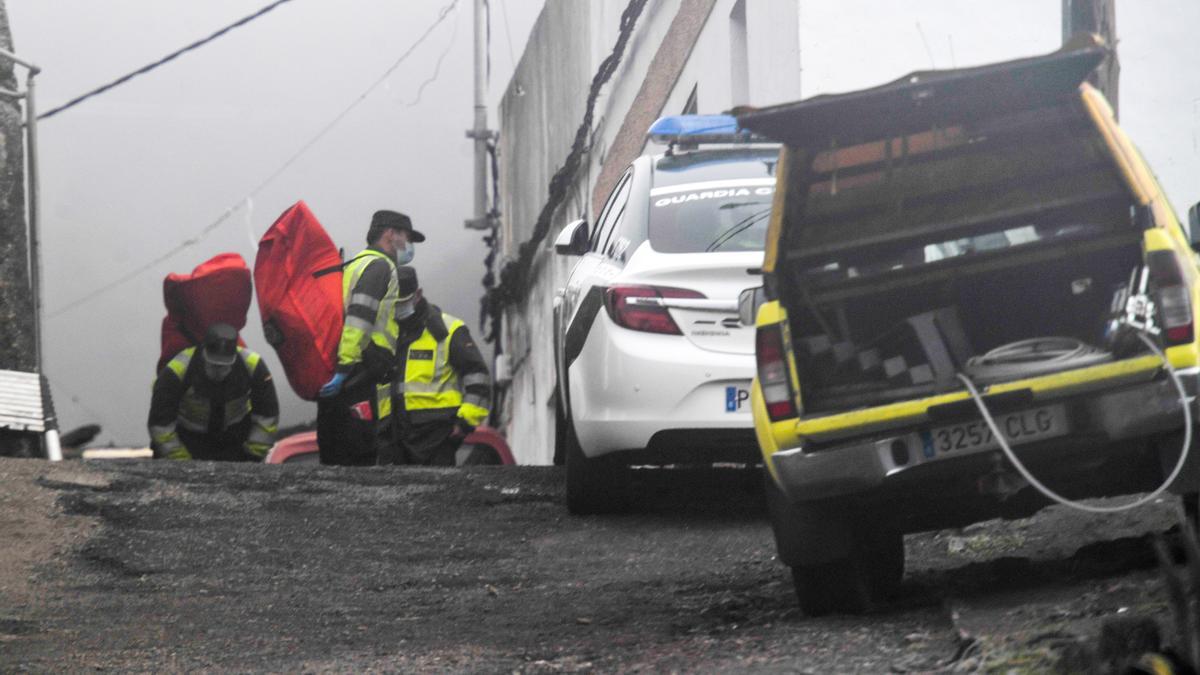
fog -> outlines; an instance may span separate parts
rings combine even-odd
[[[368,88],[433,23],[445,1],[293,0],[249,24],[148,74],[39,124],[42,175],[45,363],[63,429],[96,421],[105,427],[99,442],[141,446],[163,315],[161,283],[168,272],[185,272],[220,251],[238,251],[252,266],[257,239],[284,208],[305,199],[338,245],[351,254],[361,248],[370,213],[383,207],[407,212],[429,240],[417,247],[416,266],[429,298],[465,320],[477,334],[485,246],[461,224],[472,214],[471,143],[463,134],[471,124],[471,2],[466,0],[388,80],[248,204],[242,200]],[[879,84],[914,70],[968,65],[1053,51],[1060,42],[1060,0],[968,1],[801,0],[802,91],[807,96]],[[16,52],[44,68],[37,81],[39,106],[43,111],[173,51],[267,4],[267,0],[7,0]],[[1187,32],[1200,23],[1200,5],[1184,0],[1119,1],[1121,121],[1159,175],[1181,216],[1200,195],[1200,71],[1200,45]],[[542,2],[534,0],[492,0],[491,102],[498,101]],[[252,307],[244,336],[276,372],[285,426],[313,419],[316,406],[295,398],[259,328],[257,308]],[[194,245],[85,304],[63,311],[70,303],[196,236],[232,206],[234,215]]]
[[[45,366],[63,429],[95,421],[105,428],[98,442],[143,446],[150,389],[159,352],[163,278],[170,272],[186,272],[218,252],[237,251],[252,267],[258,238],[287,206],[303,198],[348,256],[362,248],[371,212],[385,207],[406,212],[429,239],[417,247],[415,263],[427,296],[477,331],[485,249],[480,234],[462,227],[472,210],[472,145],[463,132],[472,125],[472,1],[465,0],[387,80],[247,205],[242,200],[353,102],[432,24],[448,0],[414,2],[293,0],[207,45],[40,124]],[[44,69],[37,80],[39,108],[44,111],[159,58],[267,5],[267,0],[7,0],[16,52]],[[526,0],[492,0],[491,98],[497,102],[540,6]],[[299,400],[286,384],[281,366],[262,336],[257,307],[253,305],[243,336],[268,359],[281,397],[283,426],[314,419],[316,405]],[[146,272],[80,306],[62,313],[61,308],[197,235],[234,205],[236,212],[208,236]]]

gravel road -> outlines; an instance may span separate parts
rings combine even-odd
[[[756,476],[744,471],[686,474],[638,472],[640,500],[636,514],[583,518],[566,515],[559,467],[481,467],[463,470],[386,467],[361,469],[159,462],[96,463],[0,459],[0,671],[136,670],[557,672],[562,671],[908,672],[994,670],[1042,671],[1095,636],[1103,619],[1145,615],[1165,622],[1168,610],[1146,535],[1168,529],[1174,513],[1171,500],[1126,515],[1097,518],[1049,508],[1035,518],[907,537],[909,569],[900,598],[868,615],[806,618],[795,606],[787,570],[776,561]]]

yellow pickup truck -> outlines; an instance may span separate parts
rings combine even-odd
[[[1053,54],[972,68],[914,74],[880,87],[755,110],[739,116],[740,126],[783,144],[765,252],[763,289],[742,294],[743,321],[755,322],[757,371],[751,394],[756,433],[769,475],[768,504],[781,560],[791,568],[800,605],[806,613],[865,609],[898,587],[904,570],[903,535],[1002,517],[1025,517],[1050,503],[1046,490],[1068,500],[1152,492],[1167,482],[1195,508],[1200,458],[1184,453],[1185,403],[1196,393],[1200,364],[1196,330],[1197,280],[1196,246],[1102,95],[1085,80],[1108,53],[1096,40],[1084,40]],[[1019,473],[1005,450],[1014,453],[1027,473]]]

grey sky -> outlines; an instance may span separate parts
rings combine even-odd
[[[45,304],[50,313],[200,231],[243,197],[361,93],[428,27],[447,0],[293,0],[244,28],[41,125]],[[415,264],[429,296],[476,330],[484,247],[461,223],[471,211],[471,146],[462,133],[471,123],[471,1],[462,0],[455,14],[379,89],[266,190],[204,241],[93,302],[45,321],[46,366],[64,428],[98,420],[106,429],[101,441],[142,445],[153,365],[158,357],[162,278],[170,271],[186,272],[218,251],[237,251],[252,265],[255,241],[282,210],[299,198],[307,201],[337,243],[351,253],[362,246],[366,222],[376,208],[408,211],[430,240],[418,247]],[[968,65],[1047,52],[1058,47],[1060,0],[801,0],[802,87],[806,96],[879,84],[913,70]],[[44,110],[172,51],[268,3],[263,0],[6,0],[17,53],[40,64],[39,103]],[[1200,43],[1187,34],[1200,20],[1200,4],[1186,0],[1124,0],[1118,3],[1122,122],[1154,166],[1179,212],[1200,197],[1200,70]],[[499,99],[512,68],[508,36],[518,59],[541,0],[493,0],[492,101]],[[262,339],[253,307],[245,336],[278,373],[285,425],[312,419],[315,408],[290,393],[274,354]],[[413,106],[417,87],[430,78],[443,52],[440,76]]]

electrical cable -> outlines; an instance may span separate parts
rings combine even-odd
[[[505,23],[505,30],[511,64],[514,71],[515,72],[517,65],[515,58],[512,39],[511,36],[511,27],[506,7],[505,0],[498,0]]]
[[[423,93],[427,87],[437,81],[440,75],[440,71],[443,63],[455,44],[458,32],[458,27],[459,21],[456,20],[453,25],[453,30],[450,38],[445,48],[439,56],[437,60],[432,74],[420,84],[413,100],[405,104],[404,107],[415,107],[421,102]]]
[[[488,234],[481,238],[488,248],[488,253],[485,257],[484,266],[487,271],[482,281],[485,288],[491,288],[494,284],[493,265],[498,252],[498,230],[501,202],[499,187],[499,175],[498,150],[494,140],[488,140],[487,147],[491,162],[492,202],[492,207],[489,213],[490,228]],[[498,321],[493,323],[491,334],[484,333],[484,338],[489,342],[494,342],[495,346],[494,353],[498,355],[504,352],[501,341],[489,339],[493,335],[498,335],[499,327]],[[479,326],[487,328],[488,309],[487,304],[481,301]]]
[[[249,23],[290,0],[276,0],[270,4],[209,35],[167,55],[160,59],[123,76],[109,83],[92,90],[38,116],[38,120],[50,118],[79,104],[89,99],[123,84],[140,75],[145,74],[163,65],[188,52],[196,49],[209,43],[234,29]]]
[[[439,11],[438,17],[412,45],[374,82],[278,168],[242,198],[194,236],[184,241],[162,254],[119,277],[64,305],[46,315],[47,319],[55,318],[104,294],[147,271],[184,250],[197,244],[230,218],[235,211],[249,202],[276,179],[336,126],[381,84],[420,46],[457,6],[459,0],[452,0]]]
[[[1141,506],[1157,498],[1172,485],[1182,470],[1188,457],[1192,440],[1192,425],[1193,419],[1190,400],[1179,376],[1162,350],[1142,332],[1137,336],[1161,359],[1180,396],[1184,415],[1184,437],[1180,456],[1173,470],[1162,484],[1151,493],[1130,503],[1113,506],[1094,506],[1065,498],[1038,481],[1016,455],[996,423],[972,380],[962,372],[956,376],[962,381],[1004,453],[1020,474],[1043,495],[1064,506],[1091,513],[1118,513]]]

